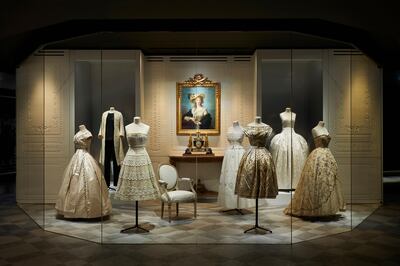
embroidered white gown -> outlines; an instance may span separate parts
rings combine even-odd
[[[99,166],[95,160],[88,151],[90,146],[92,135],[89,130],[79,131],[74,137],[76,151],[64,172],[64,176],[55,207],[58,213],[66,218],[95,218],[109,215],[112,209],[107,186]]]
[[[338,178],[338,167],[335,159],[328,146],[330,140],[329,136],[322,135],[317,137],[314,139],[316,148],[310,154],[305,164],[296,190],[289,206],[284,211],[284,213],[295,216],[311,216],[309,217],[328,216],[335,215],[338,211],[345,210],[345,204],[341,188],[341,183]]]
[[[288,119],[282,119],[282,132],[274,136],[271,142],[270,149],[276,169],[279,189],[295,189],[299,180],[303,167],[308,155],[308,145],[305,139],[294,131],[294,117],[291,124],[290,118]],[[292,171],[292,157],[293,159],[293,174]]]
[[[227,134],[229,145],[225,151],[224,157],[222,165],[220,179],[218,197],[218,203],[223,209],[248,208],[255,206],[255,201],[247,199],[241,198],[238,201],[238,196],[234,194],[235,190],[236,180],[238,168],[243,155],[245,153],[245,149],[243,148],[242,143],[244,137],[244,133],[236,130],[230,129]]]
[[[122,164],[115,196],[116,199],[135,201],[148,200],[159,198],[159,192],[154,172],[151,161],[145,147],[147,140],[147,134],[139,133],[127,133],[127,138],[129,147]]]

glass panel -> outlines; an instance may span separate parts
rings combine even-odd
[[[292,55],[292,50],[267,50],[262,52],[262,72],[262,86],[262,118],[263,122],[271,126],[274,131],[267,144],[267,149],[271,152],[276,172],[279,191],[279,195],[274,199],[262,200],[263,204],[260,214],[260,221],[262,225],[270,227],[272,231],[271,237],[261,236],[265,243],[292,243],[292,219],[290,215],[285,215],[284,210],[288,207],[292,197],[292,173],[290,169],[292,154],[292,133],[290,127],[290,120],[292,116],[292,101],[293,96],[292,83],[292,74],[293,68],[291,59]]]
[[[44,57],[40,51],[27,59],[22,66],[17,69],[17,135],[16,139],[17,143],[17,168],[16,199],[18,204],[40,227],[44,227],[44,168],[45,164],[44,149],[44,134],[45,130],[44,115]]]
[[[93,106],[98,107],[101,103],[101,70],[100,66],[101,51],[80,51],[46,50],[45,63],[45,115],[46,129],[45,142],[46,146],[45,183],[45,230],[97,242],[101,242],[101,220],[100,189],[101,171],[91,152],[91,143],[97,142],[97,130],[90,118]]]
[[[102,228],[102,243],[142,243],[144,230],[136,228],[128,229],[136,225],[136,198],[131,198],[133,191],[136,197],[138,193],[145,193],[145,187],[138,188],[143,172],[143,166],[148,171],[148,167],[143,165],[142,148],[136,148],[128,151],[128,135],[136,125],[142,127],[149,122],[142,118],[137,119],[138,124],[133,124],[135,115],[139,117],[141,113],[137,113],[135,92],[136,92],[138,70],[137,51],[111,51],[103,50],[101,64],[101,105],[96,106],[97,110],[93,119],[103,135],[102,143],[98,142],[99,146],[103,145],[104,158],[102,162],[106,183],[102,182],[102,186],[109,185],[110,189],[102,188],[104,199],[111,198],[112,208],[112,215],[108,217],[103,217]],[[153,208],[154,203],[147,201],[138,201],[138,225],[147,230],[153,229],[154,225],[152,224],[153,214],[150,210]],[[102,209],[106,208],[107,204],[103,202]],[[138,140],[135,134],[133,142]],[[142,140],[142,135],[138,135],[139,139]],[[132,133],[138,133],[134,128]],[[118,193],[115,191],[119,185]]]
[[[352,49],[349,55],[351,80],[350,85],[351,96],[350,100],[351,140],[351,181],[350,183],[351,197],[348,205],[352,215],[351,226],[353,228],[357,226],[377,208],[382,200],[381,137],[382,124],[381,117],[381,74],[380,70],[372,60],[358,50]]]

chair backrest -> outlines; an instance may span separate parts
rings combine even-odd
[[[160,180],[162,180],[168,183],[167,188],[167,190],[170,190],[175,188],[177,183],[178,178],[178,174],[176,168],[173,166],[169,164],[161,164],[159,167],[158,171]]]

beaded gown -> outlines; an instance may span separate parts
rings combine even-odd
[[[76,151],[69,163],[64,172],[64,176],[55,207],[58,213],[66,218],[95,218],[109,215],[112,209],[107,186],[99,166],[94,158],[89,153],[92,135],[87,129],[76,133],[74,140]]]
[[[265,147],[268,137],[272,132],[272,128],[264,123],[263,126],[248,126],[244,131],[245,135],[249,138],[250,147],[244,154],[241,160],[238,171],[237,176],[235,190],[235,194],[237,194],[241,197],[250,198],[275,198],[278,194],[278,187],[275,166],[270,153]]]
[[[328,216],[335,215],[338,211],[346,209],[341,188],[341,183],[338,178],[338,167],[335,159],[328,146],[330,141],[330,137],[326,135],[322,135],[315,138],[314,141],[317,148],[312,151],[307,159],[300,178],[298,185],[291,202],[288,207],[284,210],[284,213],[295,216]]]
[[[159,192],[154,172],[151,161],[145,147],[147,140],[147,134],[141,133],[127,133],[127,137],[129,148],[122,163],[117,187],[115,197],[117,199],[134,201],[149,200],[159,198]]]

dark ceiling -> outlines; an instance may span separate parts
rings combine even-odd
[[[270,48],[342,48],[357,47],[381,65],[396,64],[400,57],[400,26],[400,18],[397,14],[396,1],[380,1],[370,5],[364,1],[306,1],[257,1],[222,0],[218,1],[204,0],[200,2],[191,0],[181,1],[122,1],[88,0],[84,1],[42,0],[40,2],[31,0],[3,2],[0,11],[0,71],[13,72],[19,63],[38,48],[71,49],[142,49],[145,54],[153,55],[166,54],[252,54],[255,49]]]

